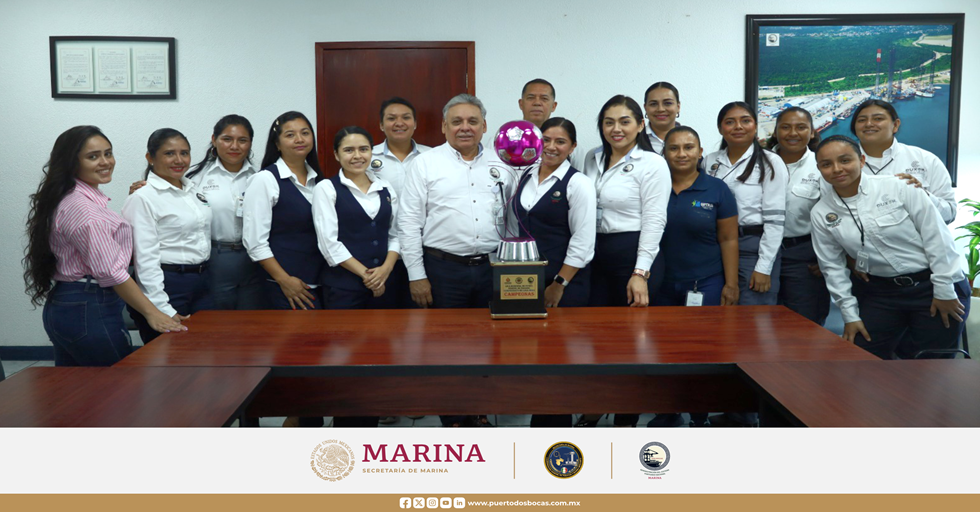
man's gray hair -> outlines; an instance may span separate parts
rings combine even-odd
[[[448,112],[452,107],[463,104],[473,105],[479,108],[482,117],[486,119],[487,112],[481,100],[474,96],[469,94],[464,93],[453,97],[445,106],[443,109],[443,118],[446,119]]]

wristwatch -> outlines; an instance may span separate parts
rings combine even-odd
[[[649,279],[650,274],[649,270],[645,270],[637,268],[635,268],[632,273],[632,275],[640,276],[641,277],[645,279]]]
[[[554,282],[559,284],[563,286],[563,287],[567,287],[569,283],[569,281],[565,279],[560,275],[556,275],[554,278]]]

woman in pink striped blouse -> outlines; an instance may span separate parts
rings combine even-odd
[[[132,352],[130,338],[122,317],[124,303],[129,304],[146,316],[153,328],[161,333],[187,329],[178,321],[161,312],[145,297],[127,271],[132,254],[132,228],[122,217],[107,208],[109,198],[99,190],[99,185],[110,183],[115,162],[111,144],[100,130],[93,126],[77,126],[61,134],[56,141],[37,192],[31,196],[31,208],[27,223],[28,245],[24,259],[26,290],[35,306],[43,305],[43,326],[55,348],[55,366],[110,366]]]

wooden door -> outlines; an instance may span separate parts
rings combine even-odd
[[[444,143],[445,139],[441,132],[442,108],[450,98],[460,93],[475,94],[474,58],[475,42],[337,42],[333,43],[316,43],[316,131],[319,159],[326,176],[332,176],[340,170],[332,152],[333,136],[344,126],[357,125],[366,128],[378,144],[383,140],[380,124],[379,110],[381,102],[393,96],[402,96],[416,107],[418,127],[414,138],[418,143],[434,146]]]

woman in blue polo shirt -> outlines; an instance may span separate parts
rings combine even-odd
[[[654,306],[703,306],[736,305],[739,297],[738,276],[738,209],[734,195],[724,182],[699,171],[697,166],[703,152],[697,132],[690,127],[680,126],[669,131],[664,138],[664,155],[670,171],[672,187],[667,209],[667,220],[661,245],[665,269],[664,281],[654,299]],[[648,423],[649,427],[682,426],[683,420],[679,413],[658,414]],[[703,426],[707,419],[707,413],[691,413],[692,426]]]
[[[707,306],[734,305],[738,303],[738,212],[735,197],[726,184],[717,178],[698,172],[697,165],[702,153],[699,136],[694,129],[682,126],[670,130],[664,139],[666,160],[671,174],[672,188],[667,209],[667,222],[661,244],[665,267],[665,279],[654,299],[654,305],[664,306],[703,305]]]

